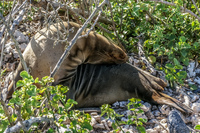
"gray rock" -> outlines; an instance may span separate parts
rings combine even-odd
[[[172,110],[169,114],[168,119],[168,124],[169,132],[172,133],[189,133],[190,131],[186,124],[184,122],[179,114],[176,110]]]

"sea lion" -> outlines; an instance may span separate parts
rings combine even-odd
[[[78,39],[74,47],[71,49],[70,54],[64,61],[55,77],[54,85],[60,84],[68,86],[70,89],[67,93],[67,98],[75,99],[78,103],[77,107],[84,107],[99,106],[106,103],[110,104],[116,101],[126,100],[133,97],[141,99],[152,103],[161,104],[167,104],[187,113],[191,113],[192,110],[177,100],[161,92],[166,85],[164,81],[151,75],[144,71],[126,63],[127,57],[125,53],[117,46],[110,42],[104,37],[94,32],[90,32],[89,36]],[[31,70],[31,74],[34,78],[38,77],[41,78],[50,74],[50,68],[53,68],[63,52],[67,42],[57,44],[56,46],[53,45],[55,40],[50,38],[55,37],[63,30],[62,24],[58,26],[59,33],[53,24],[48,32],[44,29],[43,29],[33,37],[23,54],[25,60]],[[80,26],[77,23],[69,22],[69,29],[74,28],[74,32],[70,32],[68,42],[72,39]],[[14,76],[14,82],[20,79],[19,73],[23,70],[20,62]],[[12,96],[13,90],[13,84],[12,82],[8,89],[8,98]],[[64,22],[65,29],[68,25],[68,24]],[[84,35],[85,31],[81,34]]]

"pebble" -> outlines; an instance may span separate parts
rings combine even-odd
[[[193,103],[191,109],[192,107],[192,110],[196,113],[200,113],[200,103]]]
[[[99,123],[101,124],[96,124],[92,127],[96,128],[105,129],[105,125],[104,127],[103,123]]]
[[[153,129],[148,129],[147,128],[146,133],[157,133],[159,132]]]
[[[161,115],[160,111],[156,110],[151,112],[153,113],[153,115],[157,117]]]
[[[151,108],[151,104],[146,102],[145,102],[141,108],[144,112],[148,112]]]
[[[167,105],[162,105],[160,109],[161,113],[167,115],[168,115],[170,111],[170,107]]]

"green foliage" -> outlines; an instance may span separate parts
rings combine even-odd
[[[12,7],[13,1],[3,1],[5,2],[1,1],[0,2],[0,13],[4,16],[6,16],[9,12]]]
[[[105,118],[110,118],[116,122],[112,123],[112,126],[115,132],[120,131],[118,130],[122,130],[123,131],[121,127],[119,126],[123,124],[129,125],[133,125],[132,124],[136,125],[138,131],[142,133],[145,133],[146,132],[144,126],[143,128],[143,123],[146,123],[147,121],[146,119],[138,118],[139,113],[140,114],[141,114],[145,113],[139,108],[143,105],[140,102],[141,100],[133,98],[128,100],[131,101],[127,104],[128,110],[130,110],[133,114],[134,115],[130,115],[128,116],[128,120],[127,122],[123,121],[119,121],[119,119],[124,115],[120,115],[115,112],[108,104],[102,105],[101,110],[101,116],[106,115]]]
[[[137,45],[138,41],[135,37],[141,34],[145,35],[144,36],[144,51],[146,56],[153,65],[155,65],[155,69],[162,70],[166,73],[166,79],[173,82],[179,82],[181,85],[186,77],[186,73],[183,69],[183,67],[188,65],[190,59],[195,59],[197,56],[199,60],[200,54],[199,52],[200,48],[200,22],[188,13],[182,13],[179,7],[168,6],[164,4],[147,1],[139,2],[134,1],[136,0],[127,0],[126,2],[114,0],[111,1],[114,20],[116,24],[116,31],[119,35],[120,40],[126,45],[126,49],[130,52],[137,52]],[[185,7],[196,13],[197,12],[194,6],[191,1],[185,0]],[[174,1],[168,1],[173,2],[178,5],[183,6],[183,0],[178,0]],[[114,33],[109,37],[113,38]],[[106,15],[111,15],[108,11]],[[109,28],[105,25],[102,26]],[[199,5],[198,1],[197,3],[198,7]]]
[[[199,130],[200,130],[200,125],[196,125],[194,129]]]
[[[61,116],[58,120],[58,122],[53,123],[57,126],[67,127],[63,123],[64,121],[69,120],[70,120],[70,125],[69,130],[70,128],[73,133],[80,132],[87,132],[91,130],[92,130],[92,125],[91,127],[90,122],[91,118],[90,115],[76,110],[70,110],[77,102],[71,99],[67,99],[65,94],[68,90],[68,88],[60,85],[56,86],[50,86],[46,85],[54,81],[52,78],[47,77],[43,77],[41,81],[37,78],[34,80],[32,76],[31,76],[25,71],[21,71],[20,76],[24,79],[17,82],[17,87],[21,87],[21,89],[17,90],[13,93],[13,98],[10,100],[8,105],[10,106],[14,109],[16,105],[21,106],[21,116],[23,120],[25,120],[29,119],[33,116],[38,117],[42,116],[46,116],[55,118],[55,113],[57,113]],[[10,123],[4,113],[5,113],[1,105],[0,108],[0,112],[1,122],[2,124],[0,125],[2,132],[6,129],[8,125],[12,125],[16,124],[15,121],[17,118],[17,114],[13,113],[11,117]],[[38,88],[33,84],[35,83],[42,85],[40,86],[42,87]],[[54,132],[54,129],[50,128],[48,132]],[[63,102],[63,106],[59,106],[61,100],[62,104]],[[45,99],[48,99],[48,102],[44,103]],[[49,99],[50,96],[53,96],[52,99]],[[38,115],[35,114],[36,111],[38,111]],[[29,129],[31,131],[34,126]],[[79,127],[81,128],[76,128]]]

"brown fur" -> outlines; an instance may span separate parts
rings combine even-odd
[[[68,98],[72,98],[79,102],[78,107],[99,106],[105,103],[112,103],[116,101],[125,100],[132,97],[139,98],[146,101],[159,104],[167,104],[175,107],[184,112],[192,113],[192,110],[175,99],[161,92],[166,85],[164,81],[126,63],[127,57],[125,53],[117,46],[110,42],[104,37],[91,31],[88,37],[78,39],[76,43],[72,48],[68,57],[64,61],[54,78],[55,80],[54,85],[61,84],[69,86],[70,90],[67,94]],[[25,60],[31,71],[31,75],[35,78],[37,77],[41,78],[50,75],[50,70],[53,69],[64,51],[67,43],[58,43],[55,47],[53,38],[56,38],[58,31],[52,24],[49,31],[45,28],[43,29],[33,37],[23,54]],[[74,28],[74,32],[69,32],[68,42],[72,39],[80,27],[77,23],[70,22],[69,29]],[[20,63],[15,73],[14,78],[15,83],[20,79],[19,73],[23,70],[21,63]],[[13,81],[8,88],[8,98],[12,97],[13,90]],[[60,24],[58,28],[61,33],[63,32],[63,26]],[[65,29],[69,25],[64,22]],[[109,65],[96,65],[98,64],[111,64]],[[83,32],[82,35],[86,33]]]

